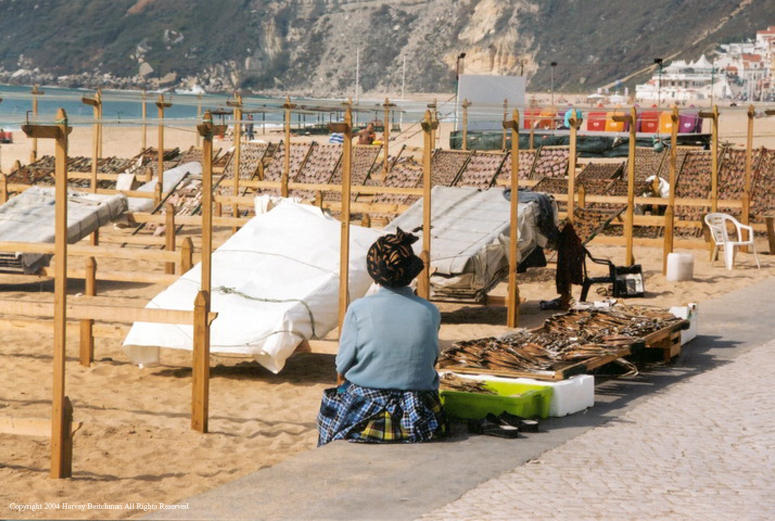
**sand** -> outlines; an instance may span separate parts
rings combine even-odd
[[[48,477],[50,452],[47,438],[0,435],[0,518],[57,518],[74,519],[123,518],[143,514],[142,505],[170,504],[315,448],[317,438],[315,420],[322,391],[335,383],[334,355],[304,353],[293,356],[284,371],[276,376],[249,359],[213,356],[210,407],[210,434],[203,435],[190,431],[190,353],[164,349],[160,368],[140,369],[130,364],[116,340],[97,340],[95,362],[89,369],[77,363],[78,337],[68,336],[67,393],[74,404],[75,418],[85,424],[75,436],[72,480],[53,480]],[[648,295],[628,302],[667,307],[692,302],[702,302],[775,275],[773,256],[761,254],[762,269],[756,269],[751,254],[740,254],[738,267],[728,272],[720,260],[711,266],[706,251],[694,250],[695,280],[679,283],[667,282],[661,273],[661,249],[635,247],[635,260],[643,265]],[[15,330],[3,331],[0,352],[5,376],[0,397],[0,416],[50,418],[52,366],[52,335]],[[443,348],[455,341],[505,333],[505,308],[441,303],[443,322],[440,337]],[[536,327],[550,314],[539,309],[539,301],[554,298],[554,265],[521,275],[521,296],[528,300],[521,308],[521,326]],[[127,157],[139,152],[140,130],[105,128],[105,155]],[[112,283],[100,283],[99,294],[136,299],[141,305],[164,288],[158,285]],[[0,276],[5,298],[50,298],[54,285],[49,281],[12,286],[13,277]],[[2,164],[6,173],[13,160],[27,158],[30,145],[17,133],[15,145],[2,145]],[[90,155],[92,130],[78,127],[71,136],[71,155]],[[165,134],[165,146],[186,149],[194,143],[194,133],[175,129]],[[592,245],[593,254],[624,263],[623,247]],[[125,261],[104,262],[105,269],[153,269],[161,272],[161,266],[135,267]],[[122,510],[76,509],[87,504],[122,506]],[[10,505],[40,505],[37,511],[19,513]],[[69,288],[71,295],[83,291],[82,281],[74,281]],[[40,141],[40,155],[53,151],[51,142]],[[334,353],[336,331],[325,344]],[[500,285],[493,294],[505,294],[505,285]],[[149,144],[155,144],[155,132],[149,132]],[[45,509],[47,503],[59,503],[59,508]],[[760,239],[759,251],[766,251],[766,244]],[[217,231],[222,238],[229,231]]]

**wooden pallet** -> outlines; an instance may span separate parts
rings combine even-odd
[[[653,333],[643,338],[644,343],[643,350],[661,350],[663,354],[662,359],[665,363],[669,363],[672,359],[681,354],[681,331],[689,328],[690,324],[689,320],[683,320]]]

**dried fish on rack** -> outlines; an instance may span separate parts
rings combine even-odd
[[[542,330],[558,334],[576,335],[589,342],[603,342],[607,344],[631,341],[636,338],[640,338],[670,326],[682,320],[666,311],[637,306],[617,306],[610,310],[599,309],[575,310],[553,316],[546,320]]]
[[[487,388],[483,382],[462,378],[452,373],[445,373],[440,379],[440,390],[456,391],[461,392],[473,393],[491,395],[497,395],[497,393]]]

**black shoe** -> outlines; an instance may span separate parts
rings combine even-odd
[[[510,425],[505,425],[499,422],[495,422],[491,421],[487,418],[483,419],[477,420],[472,420],[468,422],[468,429],[470,433],[486,435],[504,438],[519,438],[519,429]]]

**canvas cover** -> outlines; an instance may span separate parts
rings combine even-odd
[[[432,270],[431,281],[432,297],[439,298],[479,299],[507,273],[510,220],[510,202],[504,195],[504,189],[492,189],[483,191],[469,187],[447,187],[437,186],[432,189],[431,225],[431,262]],[[547,240],[538,227],[537,221],[539,206],[532,202],[518,204],[518,262],[525,258],[537,247],[545,247]],[[385,227],[385,231],[392,232],[397,228],[422,236],[423,199],[420,200]],[[422,240],[413,244],[418,255],[422,248]]]
[[[286,360],[303,340],[321,338],[338,325],[340,238],[341,223],[311,206],[285,202],[251,220],[213,253],[211,310],[220,314],[211,327],[211,352],[252,356],[263,366],[276,373],[283,369]],[[133,363],[147,365],[159,362],[159,347],[191,350],[193,326],[135,322],[124,342],[124,348]],[[349,296],[351,301],[365,295],[372,282],[366,270],[366,252],[379,235],[378,231],[351,225],[349,275]],[[201,264],[197,265],[150,301],[146,307],[183,310],[191,310],[201,282]]]
[[[168,193],[177,187],[182,189],[182,186],[178,186],[184,178],[188,176],[188,180],[184,183],[190,182],[193,176],[201,176],[202,172],[202,165],[198,162],[189,162],[164,171],[163,193]],[[147,212],[153,210],[155,202],[151,199],[143,198],[129,198],[129,211],[134,212]],[[140,186],[136,191],[153,193],[158,182],[157,177]]]
[[[0,206],[0,241],[16,242],[53,243],[55,239],[55,188],[33,186]],[[76,243],[96,230],[101,226],[115,219],[127,210],[127,198],[123,195],[104,195],[68,190],[67,219],[68,243]],[[44,254],[0,252],[0,270],[36,274],[39,269],[49,264],[51,255]]]

